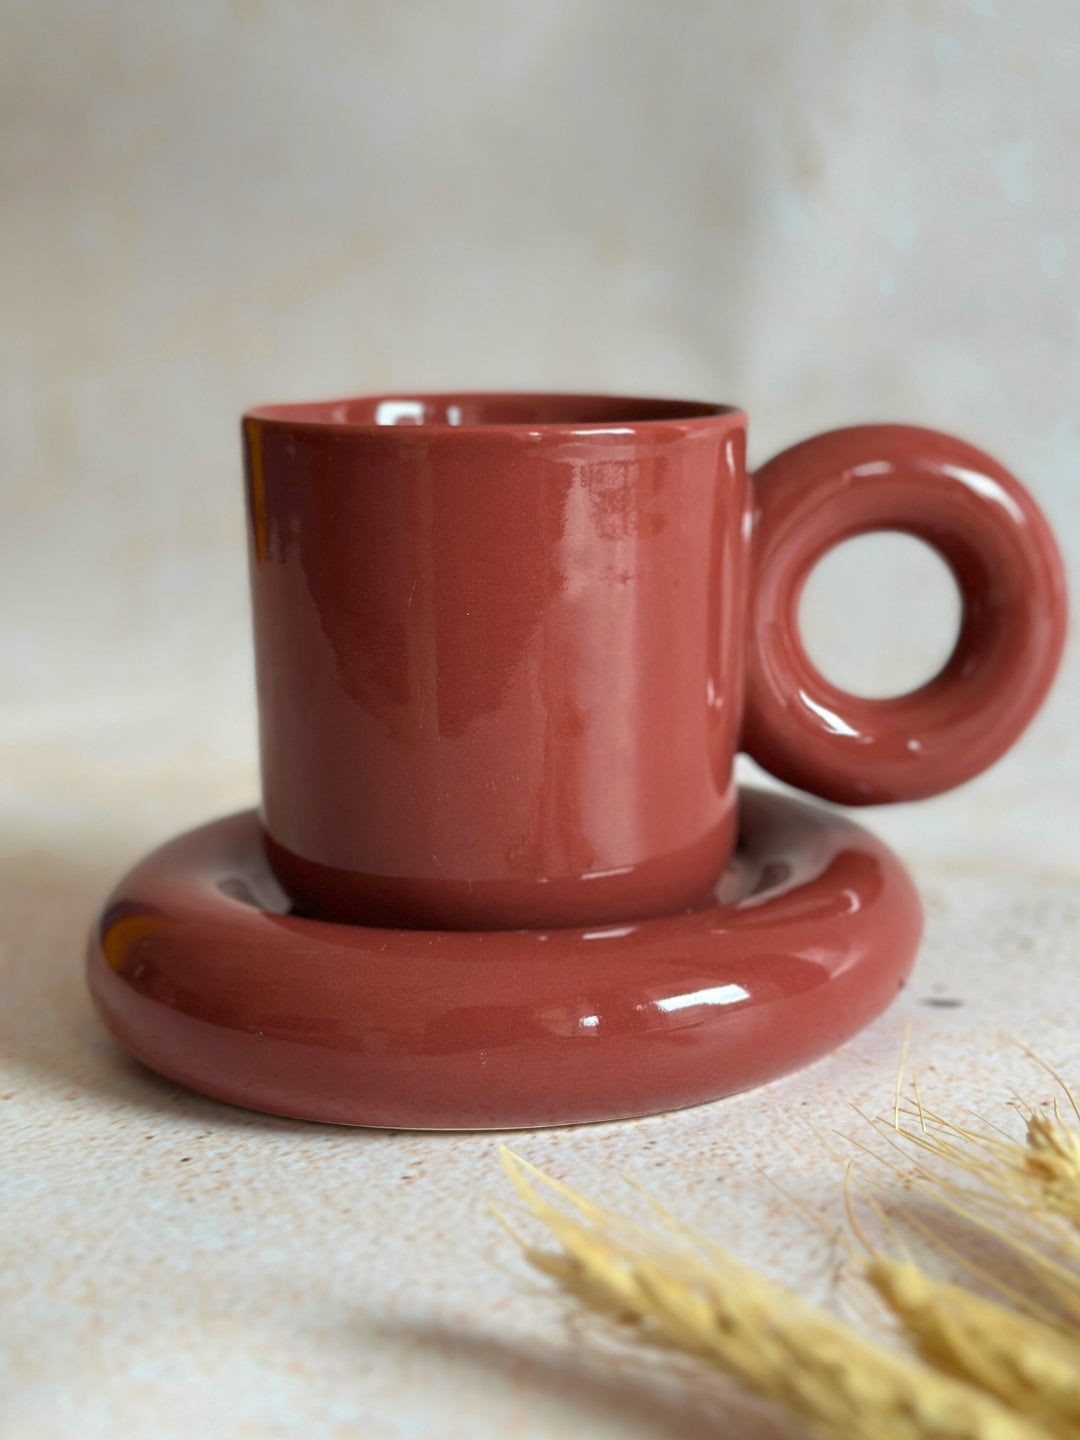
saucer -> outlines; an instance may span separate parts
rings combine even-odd
[[[538,931],[416,931],[352,926],[296,916],[267,867],[257,815],[250,810],[192,830],[150,854],[118,884],[92,933],[88,957],[90,991],[108,1028],[131,1053],[161,1074],[221,1100],[275,1114],[334,1123],[400,1129],[503,1129],[619,1119],[694,1105],[754,1086],[805,1065],[851,1036],[882,1010],[905,982],[921,933],[921,907],[911,876],[885,845],[839,813],[780,794],[748,789],[739,793],[740,839],[735,856],[706,902],[680,914],[620,925]]]

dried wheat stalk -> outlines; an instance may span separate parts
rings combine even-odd
[[[521,1200],[548,1231],[559,1248],[550,1251],[521,1241],[530,1262],[591,1311],[632,1328],[642,1338],[681,1349],[733,1376],[760,1396],[783,1405],[819,1435],[854,1440],[1040,1440],[1080,1432],[1061,1428],[1059,1412],[1050,1405],[1051,1425],[1015,1406],[1012,1394],[1001,1397],[973,1383],[954,1357],[963,1347],[951,1344],[949,1363],[938,1368],[872,1340],[736,1260],[732,1255],[671,1223],[665,1236],[629,1224],[503,1150],[503,1165]],[[883,1269],[875,1282],[903,1319],[901,1300],[920,1325],[925,1298]],[[968,1310],[965,1329],[951,1324],[943,1312],[936,1327],[926,1326],[927,1358],[937,1353],[939,1334],[971,1336],[981,1317]],[[541,1186],[558,1196],[562,1205],[547,1198]],[[1021,1374],[1035,1375],[1034,1360]]]

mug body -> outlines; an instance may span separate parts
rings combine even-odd
[[[741,724],[751,505],[745,465],[745,416],[735,410],[693,403],[558,395],[465,394],[379,397],[255,409],[244,420],[265,833],[270,864],[299,909],[313,915],[371,925],[461,929],[609,925],[689,907],[709,890],[732,852],[736,827],[733,763]]]

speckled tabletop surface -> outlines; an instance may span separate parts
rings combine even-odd
[[[430,1135],[352,1131],[252,1115],[195,1096],[129,1062],[103,1031],[91,1008],[81,975],[83,938],[94,907],[124,864],[172,830],[251,800],[251,768],[145,739],[112,724],[82,749],[8,747],[5,796],[22,819],[3,855],[2,1165],[0,1434],[23,1437],[364,1436],[483,1437],[773,1435],[775,1422],[669,1378],[662,1363],[630,1363],[577,1332],[519,1259],[486,1208],[491,1197],[506,1197],[493,1134]],[[923,889],[929,926],[912,983],[891,1010],[852,1043],[807,1071],[733,1100],[637,1122],[515,1135],[518,1152],[587,1190],[609,1190],[628,1172],[745,1257],[823,1300],[833,1292],[842,1255],[772,1182],[842,1225],[842,1170],[821,1137],[861,1125],[852,1108],[889,1111],[905,1023],[911,1022],[911,1059],[933,1097],[998,1116],[1014,1090],[1038,1099],[1049,1083],[1020,1049],[1025,1043],[1074,1076],[1080,1039],[1080,989],[1075,983],[1080,911],[1080,853],[1075,836],[1078,749],[1071,743],[1077,668],[1072,659],[1051,703],[1019,748],[992,772],[954,796],[864,817],[909,860]]]
[[[953,430],[999,456],[1033,487],[1080,577],[1080,231],[1080,9],[1073,0],[937,0],[878,6],[841,1],[455,0],[454,5],[226,0],[89,5],[83,0],[0,0],[0,194],[0,695],[0,1440],[231,1440],[235,1437],[527,1437],[765,1437],[773,1421],[726,1409],[639,1359],[618,1361],[572,1328],[488,1214],[487,1199],[505,1195],[493,1135],[378,1135],[272,1120],[199,1099],[128,1062],[95,1020],[82,979],[83,941],[96,905],[128,864],[176,831],[254,802],[254,732],[237,418],[250,403],[412,386],[600,389],[734,401],[751,412],[752,464],[817,429],[888,418]],[[732,1101],[635,1123],[515,1136],[521,1154],[591,1191],[627,1171],[740,1254],[821,1299],[832,1295],[842,1251],[826,1234],[843,1223],[840,1168],[821,1138],[860,1125],[851,1107],[889,1111],[905,1025],[928,1095],[997,1116],[1047,1083],[1020,1043],[1079,1079],[1080,667],[1075,647],[1050,705],[1011,756],[960,793],[863,818],[911,864],[926,899],[928,929],[911,985],[875,1026],[813,1069]],[[903,689],[947,654],[949,580],[924,565],[883,565],[877,557],[843,573],[842,550],[811,577],[807,606],[837,681]],[[817,1231],[773,1181],[826,1217]]]

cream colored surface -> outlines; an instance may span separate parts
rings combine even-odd
[[[593,0],[143,5],[3,0],[0,57],[0,435],[2,1043],[0,1205],[0,1434],[16,1437],[359,1436],[766,1435],[745,1413],[716,1427],[708,1406],[636,1364],[613,1368],[565,1327],[485,1213],[485,1197],[501,1192],[493,1138],[356,1134],[249,1116],[190,1096],[128,1064],[101,1032],[82,988],[81,944],[94,907],[120,868],[175,829],[253,800],[256,784],[239,480],[238,411],[255,401],[408,386],[570,386],[728,398],[749,408],[757,458],[811,430],[862,419],[900,418],[959,430],[1012,464],[1048,509],[1074,567],[1080,558],[1080,14],[1070,0],[768,1],[758,4]],[[961,793],[866,819],[911,861],[928,900],[929,932],[912,986],[875,1028],[810,1072],[730,1103],[637,1124],[518,1137],[523,1154],[594,1190],[627,1169],[738,1250],[819,1296],[830,1293],[837,1254],[771,1186],[762,1169],[840,1223],[840,1173],[820,1137],[859,1126],[849,1105],[888,1109],[904,1022],[934,1095],[1001,1115],[1011,1088],[1038,1097],[1045,1083],[1005,1037],[1017,1037],[1070,1071],[1080,1046],[1076,960],[1080,915],[1078,669],[1074,653],[1051,704],[1012,756]],[[934,598],[919,559],[890,562],[882,541],[812,592],[806,624],[838,673],[887,690],[930,662]]]

